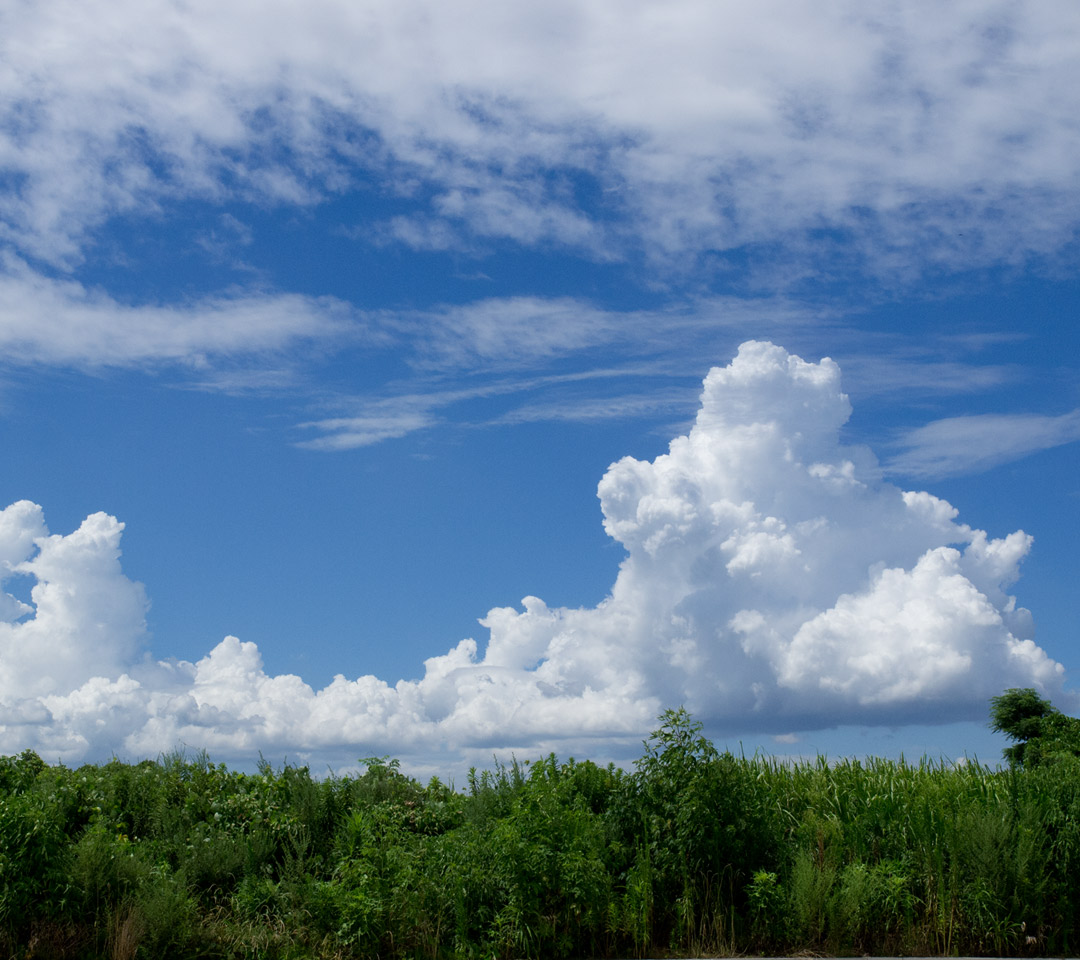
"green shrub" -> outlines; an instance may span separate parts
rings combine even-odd
[[[37,920],[61,918],[70,909],[73,890],[69,877],[70,857],[57,808],[49,800],[33,792],[0,795],[0,928],[16,938]]]
[[[754,945],[767,949],[773,945],[784,940],[784,892],[777,873],[764,870],[759,870],[754,873],[750,883],[746,886],[746,897],[751,940]]]

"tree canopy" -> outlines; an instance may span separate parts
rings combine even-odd
[[[1080,719],[1065,715],[1033,688],[1012,688],[991,699],[990,727],[995,731],[1004,733],[1016,742],[1002,752],[1011,766],[1035,767],[1065,756],[1080,756]]]

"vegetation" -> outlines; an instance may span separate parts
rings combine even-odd
[[[1075,953],[1080,935],[1080,759],[1067,750],[1046,750],[1062,723],[1011,690],[993,702],[993,723],[1025,746],[1009,769],[871,760],[790,764],[718,753],[685,710],[667,711],[632,772],[552,757],[471,773],[461,793],[435,780],[425,786],[402,774],[394,760],[368,759],[363,775],[315,780],[303,766],[235,773],[200,756],[71,768],[45,765],[33,752],[0,759],[0,955],[19,957],[423,958],[452,960],[772,953],[1061,955]]]
[[[1063,714],[1031,688],[1012,688],[991,700],[991,728],[1004,733],[1017,742],[1004,750],[1004,755],[1012,766],[1037,766],[1063,758],[1080,756],[1080,720]]]

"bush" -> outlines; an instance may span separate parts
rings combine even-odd
[[[73,890],[68,878],[70,856],[60,818],[54,805],[35,792],[0,795],[0,927],[11,937],[19,938],[36,920],[60,918],[69,910]]]

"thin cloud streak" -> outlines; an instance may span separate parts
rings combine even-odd
[[[608,309],[580,297],[521,296],[483,299],[417,311],[383,311],[369,316],[369,322],[398,333],[413,353],[413,363],[420,374],[456,370],[512,371],[540,368],[560,360],[599,351],[631,357],[656,357],[681,354],[706,339],[713,340],[727,332],[732,339],[749,329],[780,338],[796,331],[834,323],[838,315],[834,309],[777,297],[710,297],[678,301],[653,309],[624,310]]]
[[[214,296],[183,304],[155,304],[133,305],[121,303],[102,290],[90,289],[73,280],[47,278],[8,256],[0,264],[0,347],[5,365],[56,366],[90,369],[174,364],[206,369],[216,360],[243,356],[279,365],[282,352],[305,343],[343,343],[375,337],[362,329],[356,310],[336,298],[253,292]]]
[[[450,418],[437,415],[436,411],[494,398],[555,390],[571,385],[674,376],[669,362],[639,363],[622,366],[527,377],[485,380],[478,383],[463,379],[460,386],[433,388],[425,392],[404,392],[400,394],[340,397],[325,403],[349,411],[340,415],[299,423],[297,429],[321,431],[325,436],[297,442],[296,447],[327,451],[352,449],[437,426],[451,426]],[[518,407],[523,413],[519,419],[512,412],[504,417],[472,419],[459,413],[451,423],[458,428],[504,425],[538,419],[574,419],[568,402],[561,410],[552,405],[549,415],[529,416],[529,406]],[[577,402],[584,414],[576,419],[596,419],[590,408],[598,409],[601,401],[585,399]],[[627,406],[627,415],[634,409],[639,413],[650,408],[649,397]],[[651,406],[663,408],[663,398],[652,401]]]
[[[364,446],[432,427],[508,426],[545,420],[585,422],[636,417],[655,420],[692,411],[693,389],[667,386],[662,380],[686,380],[683,371],[690,358],[720,354],[748,333],[841,346],[853,392],[859,397],[976,395],[1022,379],[1026,373],[1020,366],[952,360],[961,345],[953,338],[931,339],[915,350],[909,343],[860,331],[857,320],[837,310],[780,298],[749,299],[726,297],[692,300],[652,310],[606,310],[585,299],[530,297],[490,298],[423,311],[368,313],[364,324],[392,336],[408,352],[417,375],[393,393],[387,388],[364,395],[329,398],[324,405],[341,410],[333,416],[305,421],[300,429],[326,431],[332,436],[299,443],[311,449],[333,450]],[[533,394],[525,403],[479,417],[462,409],[470,401],[518,395]],[[620,365],[563,372],[569,366],[586,364],[597,356],[626,358]],[[611,384],[641,378],[658,380],[647,394]],[[455,415],[435,415],[457,407]],[[574,383],[585,389],[567,392]],[[967,349],[977,353],[978,341]]]
[[[981,472],[1037,453],[1080,440],[1080,409],[1056,417],[1031,414],[988,414],[941,419],[906,432],[895,443],[902,451],[887,461],[887,469],[892,475],[919,478],[941,478]]]
[[[899,348],[890,354],[887,347],[876,356],[844,355],[845,371],[852,370],[851,376],[844,375],[853,392],[861,396],[900,395],[938,396],[979,394],[1022,381],[1028,374],[1020,365],[965,362],[935,358],[928,350],[920,357],[912,359],[910,348]]]
[[[685,389],[672,388],[655,390],[647,393],[621,394],[605,396],[569,397],[519,406],[490,421],[491,425],[497,426],[539,422],[567,422],[590,423],[607,420],[624,419],[653,419],[692,414],[699,391],[689,387]]]
[[[297,369],[297,348],[305,345],[311,357],[346,348],[365,351],[404,350],[417,375],[396,394],[389,384],[367,396],[327,398],[322,403],[341,412],[301,422],[296,429],[323,434],[296,444],[312,450],[338,451],[367,446],[448,424],[443,412],[474,400],[531,393],[539,395],[501,413],[454,417],[457,427],[484,424],[503,426],[546,420],[593,422],[604,419],[669,417],[690,408],[690,392],[659,387],[646,395],[607,387],[563,397],[556,391],[568,385],[655,377],[677,377],[688,356],[719,351],[746,331],[856,345],[862,335],[838,313],[784,299],[708,298],[653,310],[611,311],[579,298],[498,297],[422,311],[359,311],[335,299],[253,291],[177,305],[130,305],[71,280],[45,278],[9,255],[0,276],[0,349],[8,366],[59,366],[86,369],[174,366],[185,373],[180,386],[234,394],[317,393],[322,389]],[[966,444],[962,426],[955,443],[946,422],[903,437],[891,468],[912,476],[941,476],[982,469],[1022,454],[1015,451],[1055,444],[1070,421],[1036,417],[1013,431],[992,425],[979,445]],[[973,394],[1019,379],[1023,371],[1010,366],[910,356],[911,348],[877,343],[878,355],[851,355],[852,384],[859,396],[907,392]],[[619,365],[566,371],[598,354],[625,358]]]

